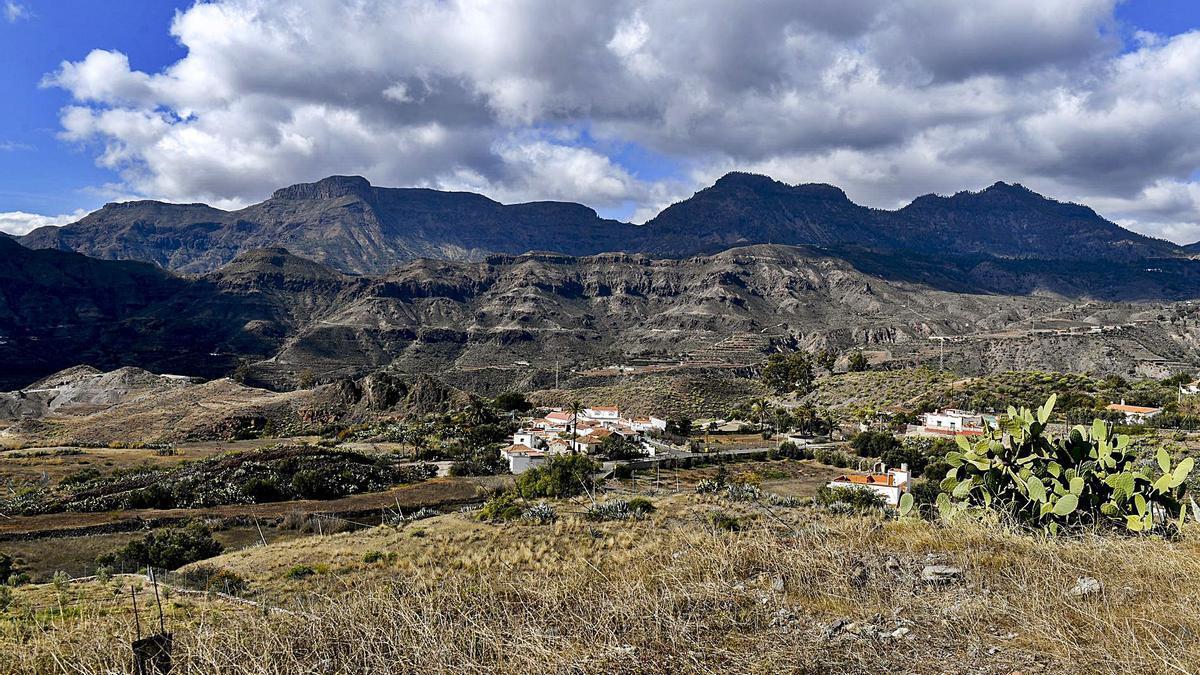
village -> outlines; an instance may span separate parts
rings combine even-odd
[[[618,406],[584,406],[576,404],[568,408],[543,409],[544,414],[522,418],[510,444],[499,452],[512,474],[520,474],[545,464],[554,456],[576,454],[605,459],[603,474],[608,475],[616,465],[655,466],[665,461],[712,456],[684,444],[668,432],[669,423],[665,416],[624,414]],[[919,414],[917,424],[907,424],[898,436],[907,439],[970,438],[982,436],[998,424],[998,414],[949,408]],[[827,483],[829,489],[863,489],[877,494],[887,506],[898,506],[904,493],[911,491],[913,473],[905,462],[891,468],[880,460],[837,477]],[[726,457],[749,456],[768,451],[778,442],[790,443],[815,450],[840,446],[856,433],[869,432],[873,425],[862,423],[835,430],[832,438],[783,433],[778,441],[764,437],[762,445],[721,451]],[[1162,408],[1128,404],[1122,400],[1108,405],[1103,410],[1127,425],[1144,424],[1163,412]],[[698,426],[716,432],[731,433],[751,427],[750,423],[738,420],[701,420]],[[1179,386],[1179,397],[1200,396],[1200,380]]]

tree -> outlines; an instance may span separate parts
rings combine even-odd
[[[849,443],[859,456],[868,457],[883,457],[885,453],[897,447],[899,443],[891,433],[867,431],[855,435]]]
[[[848,358],[848,372],[862,372],[868,370],[869,364],[865,354],[860,350],[851,353]]]
[[[494,407],[499,410],[504,411],[524,412],[530,410],[532,406],[527,400],[524,394],[517,392],[506,392],[497,396],[493,402]]]
[[[801,394],[807,393],[811,390],[814,379],[812,360],[806,352],[799,351],[788,354],[775,353],[769,356],[766,364],[763,369],[762,377],[765,384],[773,390],[780,394],[794,392]]]
[[[668,420],[665,431],[669,435],[673,436],[686,437],[691,434],[693,423],[691,419],[685,417],[681,417]]]
[[[210,528],[198,521],[194,521],[183,528],[169,528],[152,532],[123,546],[97,558],[97,563],[119,569],[132,570],[146,565],[166,569],[175,569],[189,563],[219,555],[224,549],[223,545],[212,537]]]
[[[580,400],[576,399],[568,406],[567,410],[571,415],[572,428],[571,449],[571,454],[576,454],[577,427],[578,417],[584,409],[584,407]]]
[[[769,403],[764,398],[758,398],[753,401],[751,405],[751,410],[752,414],[757,415],[759,419],[758,429],[761,433],[765,427],[765,418],[769,409]]]
[[[555,455],[547,462],[522,473],[516,479],[515,490],[520,496],[527,499],[538,498],[557,498],[574,496],[591,489],[594,484],[594,476],[600,467],[599,463],[585,456],[577,455]]]
[[[613,433],[601,441],[598,452],[601,457],[610,461],[616,461],[643,458],[644,454],[638,446],[620,434]]]
[[[297,377],[297,384],[300,389],[312,389],[316,382],[316,378],[312,370],[306,368],[299,373]]]
[[[834,350],[828,349],[823,349],[816,354],[816,364],[825,370],[832,372],[837,360],[837,354]]]

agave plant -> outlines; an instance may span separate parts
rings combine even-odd
[[[1020,522],[1052,532],[1089,523],[1108,522],[1122,524],[1131,532],[1149,532],[1165,528],[1170,517],[1184,518],[1183,497],[1194,462],[1190,457],[1176,463],[1165,449],[1158,450],[1155,464],[1139,464],[1126,435],[1113,435],[1111,425],[1096,419],[1090,427],[1075,426],[1066,439],[1043,434],[1057,398],[1053,395],[1037,410],[1009,408],[997,425],[973,443],[962,436],[957,437],[958,449],[947,454],[946,460],[952,467],[943,481],[937,507],[945,518],[967,510],[994,510],[1010,514]]]

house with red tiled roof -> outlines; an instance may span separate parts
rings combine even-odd
[[[1142,406],[1129,405],[1122,399],[1120,404],[1109,404],[1106,408],[1106,410],[1123,414],[1124,420],[1127,424],[1144,424],[1151,418],[1155,417],[1162,412],[1162,408]]]
[[[522,444],[513,444],[501,450],[501,456],[509,462],[509,468],[512,474],[519,474],[541,464],[545,461],[547,453]]]
[[[909,491],[910,473],[906,464],[902,464],[900,469],[886,469],[882,463],[876,465],[875,470],[868,474],[849,474],[838,477],[827,484],[829,488],[860,489],[870,490],[882,496],[886,504],[898,507],[902,494]]]

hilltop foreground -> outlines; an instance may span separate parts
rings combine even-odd
[[[1200,550],[1190,536],[1179,542],[1091,536],[1045,540],[987,526],[835,515],[813,507],[764,507],[690,494],[654,498],[656,512],[647,520],[592,522],[578,517],[586,500],[555,502],[561,518],[553,525],[480,523],[472,514],[447,514],[397,527],[386,526],[250,548],[185,567],[178,576],[206,574],[239,581],[260,608],[212,596],[168,593],[166,624],[175,635],[175,659],[185,672],[322,673],[377,672],[716,672],[927,673],[1190,672],[1200,668]],[[56,593],[79,611],[56,617],[54,586],[19,588],[12,612],[26,605],[30,620],[0,622],[0,671],[120,672],[128,666],[133,623],[126,601],[113,593],[128,577],[111,580],[64,584]],[[958,568],[937,584],[925,579],[932,564]],[[710,525],[717,510],[743,527],[731,532]],[[1093,577],[1101,586],[1074,594],[1080,577]]]

